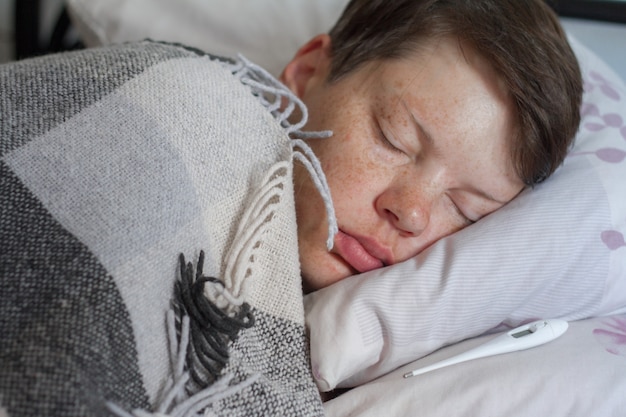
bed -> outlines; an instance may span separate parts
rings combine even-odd
[[[26,260],[16,266],[15,255],[37,245],[36,256],[47,274],[62,269],[68,274],[54,284],[14,279],[0,289],[4,335],[8,335],[0,357],[0,415],[165,415],[492,416],[617,416],[626,414],[626,102],[625,68],[609,66],[576,32],[575,22],[566,22],[571,43],[580,63],[585,83],[580,131],[565,162],[552,178],[480,222],[442,240],[410,261],[357,276],[301,298],[297,268],[292,237],[274,233],[273,223],[295,225],[290,213],[293,197],[279,184],[290,179],[289,162],[297,150],[285,138],[299,127],[278,128],[264,113],[279,90],[257,89],[279,72],[302,41],[330,27],[346,0],[251,2],[162,1],[118,0],[98,1],[70,0],[70,15],[89,50],[32,65],[44,90],[58,84],[59,97],[73,97],[56,105],[26,103],[24,107],[37,122],[24,118],[18,142],[2,149],[3,175],[3,208],[29,201],[18,220],[27,225],[46,217],[37,227],[3,230],[3,280],[14,271],[36,271]],[[567,319],[570,329],[558,339],[537,348],[468,362],[405,380],[404,373],[461,353],[514,327],[541,318]],[[214,110],[198,91],[234,91],[238,101],[218,105],[223,114],[259,115],[233,135],[245,162],[260,159],[219,198],[198,197],[216,193],[212,183],[201,175],[208,160],[220,160],[221,169],[230,172],[227,156],[234,151],[222,142],[227,127],[203,117]],[[199,354],[190,359],[185,353],[189,340],[182,336],[193,324],[193,315],[180,301],[199,280],[212,290],[212,306],[223,307],[212,325],[233,321],[233,326],[217,344],[228,353],[213,356],[208,367]],[[145,168],[146,149],[166,135],[168,144],[148,153],[159,169]],[[204,88],[203,71],[217,65],[225,75]],[[239,213],[236,222],[221,223],[224,206]],[[247,260],[240,269],[216,261],[223,258]],[[75,287],[70,279],[87,272],[94,278]],[[58,243],[73,248],[62,260],[54,254]],[[195,379],[188,360],[204,363]],[[254,81],[240,85],[229,81],[228,74]],[[53,325],[64,324],[63,334],[45,325],[49,317]],[[57,197],[66,186],[72,190],[71,199]],[[21,80],[18,71],[3,76],[5,80]],[[3,138],[16,128],[3,122]],[[212,145],[207,149],[197,147],[207,137]],[[7,244],[9,237],[23,236],[18,243]],[[233,58],[224,61],[200,51]],[[80,174],[68,175],[80,161]],[[5,101],[2,113],[16,105]],[[147,213],[148,203],[160,210]],[[223,285],[210,279],[223,276]],[[177,181],[166,180],[175,171]]]

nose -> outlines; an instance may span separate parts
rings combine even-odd
[[[379,215],[391,223],[404,236],[411,237],[420,235],[426,228],[430,220],[432,201],[428,194],[427,189],[422,192],[418,192],[415,187],[393,187],[386,190],[376,199],[376,209]]]

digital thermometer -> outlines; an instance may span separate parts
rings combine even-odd
[[[404,374],[404,379],[448,366],[475,359],[528,349],[544,344],[557,338],[563,334],[568,328],[568,322],[563,320],[555,319],[549,320],[539,320],[513,329],[477,347],[456,356],[449,358],[428,366]]]

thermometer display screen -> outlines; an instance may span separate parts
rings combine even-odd
[[[533,333],[530,329],[526,329],[519,332],[512,334],[511,336],[515,338],[519,338],[527,335]]]

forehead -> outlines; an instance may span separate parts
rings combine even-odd
[[[510,101],[510,94],[502,78],[488,61],[472,46],[456,38],[450,37],[441,37],[420,42],[400,57],[374,61],[365,67],[362,75],[377,81],[378,86],[399,88],[403,87],[417,89],[423,87],[425,83],[444,83],[453,82],[469,91],[478,82],[473,90],[477,92],[482,89],[487,91],[503,101]]]

